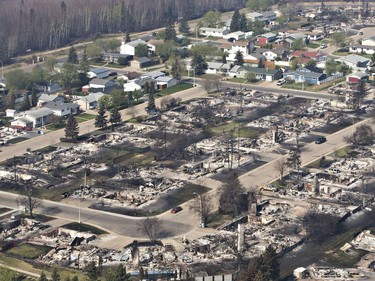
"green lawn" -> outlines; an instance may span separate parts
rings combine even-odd
[[[246,79],[242,78],[241,78],[235,77],[237,78],[233,78],[226,80],[230,82],[241,83],[246,83],[247,81]]]
[[[351,150],[352,150],[351,146],[347,146],[347,147],[342,148],[338,150],[337,150],[330,155],[330,156],[335,157],[341,158],[345,158],[349,156]]]
[[[82,113],[80,114],[75,117],[78,123],[84,122],[90,120],[95,119],[96,115],[91,114],[87,113]]]
[[[253,129],[246,127],[240,127],[241,124],[237,122],[229,122],[218,126],[212,127],[209,129],[210,133],[211,133],[215,135],[220,135],[224,133],[225,135],[230,136],[230,135],[233,130],[233,136],[238,138],[238,134],[240,137],[249,138],[256,138],[259,136],[259,132]]]
[[[320,85],[310,85],[306,83],[303,85],[303,89],[307,91],[309,91],[318,92],[326,89],[334,85],[343,81],[345,81],[345,77],[342,77]],[[289,81],[287,81],[281,88],[293,89],[298,90],[302,90],[302,83],[296,83]]]
[[[8,141],[9,144],[15,144],[23,141],[28,140],[28,138],[22,137],[17,137]]]
[[[165,89],[157,93],[158,98],[159,97],[172,94],[178,92],[192,88],[193,86],[192,84],[182,83]]]
[[[34,259],[35,259],[48,253],[52,248],[47,246],[37,245],[26,243],[25,244],[21,244],[17,246],[6,251],[6,253],[14,255],[21,258]]]
[[[317,48],[321,45],[314,43],[309,43],[307,46],[307,47],[312,48]]]
[[[0,215],[1,215],[12,210],[13,209],[5,208],[7,207],[4,207],[0,208]]]
[[[96,227],[86,224],[82,223],[74,222],[72,223],[66,224],[60,227],[64,228],[77,231],[84,232],[89,232],[98,235],[107,234],[109,233],[105,231]]]
[[[49,130],[53,131],[65,128],[66,124],[64,123],[58,123],[56,124],[49,124],[46,126],[47,130]]]
[[[33,217],[32,219],[36,220],[40,222],[45,223],[47,222],[55,219],[54,217],[48,216],[41,214],[34,214],[33,212]],[[27,213],[19,215],[18,214],[17,218],[31,218],[30,215]]]

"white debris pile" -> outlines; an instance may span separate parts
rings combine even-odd
[[[375,253],[375,235],[369,230],[364,230],[353,239],[350,243],[352,246],[358,249],[361,249],[370,252]]]
[[[13,240],[24,239],[31,236],[35,236],[42,230],[48,227],[47,225],[43,224],[38,221],[31,219],[7,219],[0,222],[0,241],[6,240],[7,241]]]
[[[346,269],[342,268],[311,267],[308,270],[310,277],[315,280],[317,279],[322,280],[346,280],[354,278],[357,279],[365,277],[362,273],[360,273],[358,269],[354,268],[350,268]]]

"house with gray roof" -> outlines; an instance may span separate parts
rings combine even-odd
[[[344,57],[340,58],[340,61],[355,69],[362,68],[366,68],[368,65],[370,61],[371,60],[367,58],[359,55],[353,54],[351,54]]]
[[[156,79],[156,84],[159,90],[160,89],[164,89],[173,86],[177,85],[178,81],[177,79],[171,76],[162,76],[157,78]]]
[[[107,92],[111,90],[115,85],[115,82],[111,80],[106,79],[102,79],[94,78],[89,83],[89,87],[92,91],[97,92]]]
[[[100,79],[105,78],[109,76],[109,70],[104,68],[93,68],[95,69],[91,69],[88,73],[87,71],[87,77],[91,79],[93,78],[97,78]]]
[[[237,65],[232,68],[229,72],[229,76],[231,77],[246,78],[247,73],[254,73],[257,80],[268,81],[274,81],[280,79],[283,75],[281,70],[277,69],[270,69],[254,67],[244,66],[239,66]]]
[[[22,112],[16,115],[15,120],[12,121],[11,124],[12,125],[20,126],[22,124],[26,124],[25,128],[26,127],[30,127],[31,123],[33,128],[40,127],[50,123],[53,119],[53,112],[51,109],[47,108],[39,108],[39,109]]]
[[[105,94],[101,92],[96,92],[98,93],[90,93],[89,95],[85,96],[81,96],[77,99],[74,102],[78,104],[81,108],[82,110],[95,109],[99,104],[99,99],[105,95]]]
[[[320,70],[315,67],[302,67],[295,70],[288,71],[284,73],[284,77],[286,80],[290,80],[295,82],[298,83],[305,83],[313,85],[319,85],[323,83],[323,82],[327,77],[327,75]]]
[[[147,42],[141,39],[137,39],[130,42],[127,42],[123,41],[120,47],[120,54],[130,55],[131,56],[135,56],[135,49],[140,45],[146,45],[147,47]]]
[[[43,94],[45,93],[41,94],[38,100],[37,106],[42,106],[50,102],[60,103],[64,102],[64,97],[56,94]]]
[[[51,102],[46,104],[45,107],[46,108],[50,109],[53,113],[54,115],[59,116],[64,118],[67,117],[72,114],[73,115],[77,115],[79,112],[80,107],[78,104],[74,103],[55,103]]]

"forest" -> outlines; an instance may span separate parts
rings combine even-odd
[[[134,32],[166,26],[169,21],[176,21],[182,18],[188,19],[198,18],[208,11],[215,10],[222,12],[246,6],[246,0],[124,0],[0,0],[0,60],[7,62],[11,57],[31,51],[53,49],[71,43],[83,38],[98,38],[101,34],[127,32]]]

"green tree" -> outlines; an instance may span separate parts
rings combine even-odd
[[[52,276],[50,277],[52,277],[51,280],[54,281],[61,281],[61,278],[59,272],[58,273],[57,268],[53,268]]]
[[[44,66],[46,67],[48,71],[53,71],[55,66],[57,63],[57,59],[54,57],[52,56],[50,56],[46,58],[44,62]]]
[[[241,17],[240,13],[238,9],[236,9],[232,16],[230,26],[230,31],[232,32],[239,31],[240,29],[240,23]]]
[[[296,70],[299,66],[299,64],[297,58],[296,59],[295,57],[291,59],[290,63],[290,67],[292,70]]]
[[[193,56],[191,65],[194,70],[196,75],[200,75],[204,74],[208,66],[206,62],[202,56],[194,54]]]
[[[242,13],[240,18],[239,25],[239,30],[245,32],[249,31],[248,30],[247,28],[248,26],[248,21],[245,14],[243,13]]]
[[[338,68],[338,63],[332,58],[330,58],[326,60],[325,67],[325,72],[328,74],[326,75],[331,75],[337,72]]]
[[[204,26],[212,28],[219,28],[223,26],[224,24],[222,20],[221,19],[221,13],[217,11],[209,11],[204,15],[199,23],[200,26]]]
[[[27,95],[26,94],[22,104],[21,109],[22,111],[26,111],[30,109],[31,108],[29,96]]]
[[[179,32],[186,36],[189,36],[190,34],[190,29],[187,19],[184,17],[182,17],[179,23]]]
[[[144,93],[145,94],[149,94],[150,92],[150,86],[148,82],[146,82],[143,89]]]
[[[15,105],[17,90],[16,88],[11,88],[9,91],[8,98],[7,96],[6,103],[6,107],[11,109],[15,109]]]
[[[131,40],[129,32],[126,32],[125,42],[127,43],[132,41]]]
[[[262,11],[268,9],[272,4],[273,6],[274,2],[273,0],[248,0],[247,5],[246,5],[248,10],[251,11]]]
[[[154,110],[156,109],[154,93],[154,86],[152,82],[150,85],[150,89],[148,95],[148,107],[147,105],[148,110]]]
[[[171,75],[180,82],[182,75],[185,68],[185,66],[183,62],[181,61],[179,57],[174,57],[172,60],[171,71]]]
[[[256,74],[253,72],[247,72],[245,75],[245,77],[246,81],[251,82],[256,82],[257,80],[256,78]]]
[[[93,59],[91,60],[98,61],[100,59],[101,55],[101,50],[100,46],[96,43],[95,43],[88,45],[86,49],[88,58]]]
[[[20,69],[15,69],[4,74],[4,75],[6,82],[6,87],[8,90],[12,88],[17,89],[26,89],[29,84],[30,78],[28,74],[24,70]]]
[[[106,281],[125,281],[130,280],[130,274],[127,273],[125,268],[123,265],[119,265],[114,269],[107,272],[105,279],[106,277]]]
[[[224,53],[222,57],[222,63],[225,64],[227,63],[227,55],[229,54],[225,53]]]
[[[173,41],[166,41],[165,43],[156,47],[156,54],[161,57],[164,61],[168,60],[171,55],[176,54],[178,50],[177,48],[177,44]]]
[[[90,69],[88,61],[88,59],[86,47],[85,47],[83,52],[81,60],[79,62],[79,71],[84,72],[82,73],[87,73]]]
[[[79,131],[78,130],[78,124],[75,117],[71,114],[70,114],[67,120],[66,126],[65,129],[65,134],[66,138],[73,140],[75,140],[78,136]]]
[[[112,96],[108,95],[106,95],[102,96],[99,100],[99,104],[101,107],[101,104],[104,108],[106,110],[110,109],[113,105],[113,101]]]
[[[79,63],[78,58],[77,52],[75,48],[73,47],[75,46],[71,46],[71,48],[69,50],[67,61],[69,63],[73,64],[77,64]]]
[[[340,47],[344,47],[349,44],[350,41],[346,32],[338,32],[330,35],[330,37],[333,41],[336,46]]]
[[[101,102],[100,104],[97,116],[95,118],[95,124],[94,122],[95,127],[102,128],[106,127],[107,125],[107,118],[104,105]]]
[[[37,94],[37,90],[35,85],[33,85],[31,91],[31,105],[32,107],[36,106],[38,101]]]
[[[171,19],[170,19],[168,24],[165,30],[165,41],[175,41],[176,39],[176,32],[173,20]]]
[[[133,92],[133,96],[136,101],[137,101],[142,97],[142,93],[141,90],[134,90]]]
[[[99,268],[95,265],[95,262],[91,262],[85,267],[84,271],[86,272],[87,276],[88,277],[90,281],[94,281],[98,280],[99,276],[100,276],[100,272]]]
[[[42,67],[41,67],[38,65],[35,66],[34,66],[30,74],[30,83],[35,83],[39,84],[45,81],[45,72]]]
[[[122,66],[128,65],[128,60],[126,58],[122,57],[118,58],[117,63],[120,65],[124,65]]]
[[[312,59],[310,59],[305,65],[305,66],[310,67],[315,67],[317,63],[316,60]]]
[[[300,38],[298,39],[297,39],[292,43],[291,48],[293,50],[303,50],[305,45],[304,43],[304,39]]]
[[[235,60],[235,64],[238,65],[242,66],[244,63],[243,55],[241,51],[237,51],[236,53]]]
[[[79,278],[77,276],[73,276],[72,280],[70,281],[79,281]]]
[[[42,271],[40,276],[38,280],[41,281],[48,281],[48,280],[44,272]]]
[[[113,107],[110,112],[109,122],[111,123],[111,130],[113,133],[114,129],[114,125],[120,123],[122,120],[122,118],[120,113],[117,107]]]
[[[217,46],[213,45],[207,45],[203,44],[203,45],[198,44],[191,47],[190,52],[192,54],[200,55],[204,57],[211,56],[221,56],[222,54],[222,53],[218,48]]]
[[[373,54],[372,54],[371,58],[371,62],[374,63],[375,63],[375,53]]]
[[[80,81],[79,78],[79,73],[76,65],[71,63],[65,62],[59,76],[59,81],[62,85],[68,94],[69,92],[70,94],[71,88],[72,86]]]
[[[148,57],[148,46],[145,44],[139,44],[139,45],[135,47],[135,55],[138,57]]]

